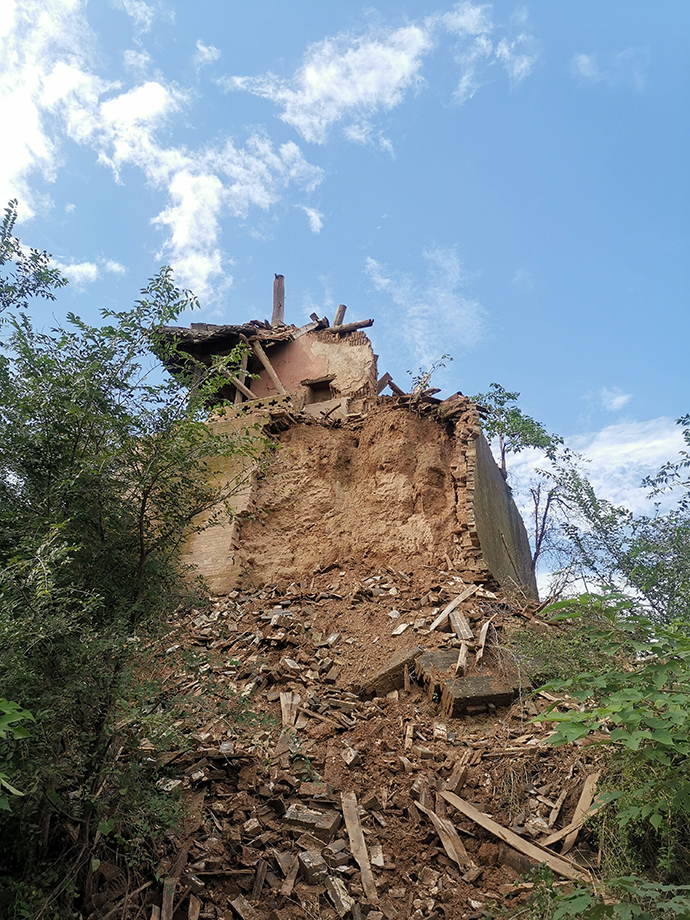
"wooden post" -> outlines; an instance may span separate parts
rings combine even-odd
[[[347,308],[347,306],[343,304],[339,304],[336,312],[333,325],[336,326],[342,325]]]
[[[238,391],[245,395],[248,400],[252,400],[257,397],[237,378],[232,375],[226,368],[221,367],[220,371],[235,387]]]
[[[281,395],[289,395],[279,378],[269,359],[260,344],[256,341],[249,343],[245,336],[241,334],[240,339],[246,343],[250,344],[256,356],[262,364],[276,388]]]
[[[242,384],[244,386],[246,378],[246,374],[248,361],[248,356],[246,351],[242,358],[240,366],[241,371],[238,379]],[[238,404],[242,402],[242,391],[236,387],[234,403]]]
[[[284,324],[284,276],[281,274],[275,274],[273,289],[273,309],[271,325],[274,326]]]

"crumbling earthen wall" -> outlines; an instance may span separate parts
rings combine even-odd
[[[366,561],[372,565],[389,565],[403,570],[410,564],[449,567],[466,581],[537,597],[525,528],[481,432],[476,406],[468,400],[453,422],[444,422],[395,406],[391,400],[344,424],[330,426],[303,416],[284,423],[284,430],[276,434],[277,452],[240,495],[239,518],[232,526],[215,527],[194,538],[189,556],[216,593],[225,593],[240,581],[256,584],[299,581],[312,575],[316,567]],[[243,415],[245,426],[258,419],[269,423],[272,408],[259,404],[257,413]],[[288,410],[278,407],[284,418]]]

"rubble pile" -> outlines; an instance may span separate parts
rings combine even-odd
[[[518,663],[503,646],[502,635],[511,622],[527,620],[547,630],[533,612],[513,608],[505,597],[462,580],[450,570],[343,567],[335,564],[285,588],[270,584],[248,594],[238,590],[213,600],[210,610],[180,614],[155,651],[162,708],[181,707],[175,743],[167,750],[143,736],[132,758],[154,758],[164,774],[159,787],[170,796],[183,795],[189,813],[185,828],[167,831],[156,872],[143,893],[147,920],[346,918],[377,920],[482,917],[498,903],[519,909],[533,887],[520,876],[544,862],[563,880],[587,879],[597,860],[580,829],[592,803],[597,774],[593,749],[575,745],[556,750],[546,745],[549,727],[528,721],[554,699],[545,694],[532,699]],[[91,916],[103,917],[118,904],[112,897]]]

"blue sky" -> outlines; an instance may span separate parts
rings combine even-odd
[[[161,263],[173,264],[179,284],[193,288],[203,305],[195,321],[230,322],[270,316],[273,272],[286,276],[286,319],[301,324],[313,310],[332,318],[338,303],[348,304],[348,319],[375,318],[371,336],[381,364],[400,385],[446,352],[455,359],[433,379],[446,392],[484,390],[494,380],[521,392],[524,409],[592,457],[594,477],[614,499],[631,501],[631,485],[681,447],[674,419],[690,410],[687,363],[689,270],[688,117],[690,110],[690,5],[684,0],[653,4],[626,0],[541,2],[361,4],[153,0],[0,0],[0,199],[20,198],[21,238],[52,253],[72,282],[53,311],[61,317],[70,309],[96,322],[99,308],[127,306]],[[50,311],[37,306],[37,316],[49,323]]]

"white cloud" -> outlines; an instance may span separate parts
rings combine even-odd
[[[386,266],[372,258],[367,258],[365,270],[377,290],[388,294],[395,308],[397,316],[396,327],[400,329],[407,347],[422,366],[428,367],[444,353],[473,346],[483,337],[485,312],[479,303],[465,296],[461,291],[467,280],[454,248],[438,247],[423,253],[427,266],[426,276],[422,282],[407,274],[395,272],[395,281]]]
[[[74,286],[78,289],[82,289],[88,284],[97,281],[102,275],[103,271],[118,275],[126,275],[126,268],[120,263],[111,259],[99,258],[97,262],[88,261],[65,263],[58,260],[53,260],[54,264],[69,281]]]
[[[196,51],[194,57],[194,65],[199,69],[214,62],[220,58],[221,54],[219,49],[212,45],[205,45],[199,39],[196,43]]]
[[[667,461],[674,460],[685,445],[679,426],[671,418],[661,417],[644,422],[628,421],[605,427],[601,431],[566,438],[566,446],[580,453],[589,461],[584,468],[585,474],[594,487],[597,495],[617,505],[622,505],[637,513],[653,513],[654,507],[641,483],[646,476],[654,474]],[[511,484],[518,490],[525,487],[536,469],[548,467],[548,463],[538,450],[527,450],[509,459],[509,472]],[[670,505],[674,500],[670,496],[665,502]]]
[[[619,411],[627,405],[631,398],[631,394],[626,394],[619,387],[610,388],[603,387],[600,393],[601,402],[603,407],[608,411],[615,412]]]
[[[153,22],[154,14],[154,8],[142,0],[117,0],[117,4],[126,14],[132,18],[136,26],[142,31],[149,31]]]
[[[73,213],[76,209],[76,205],[73,203],[70,203],[66,204],[64,209],[66,213]]]
[[[114,260],[104,260],[103,266],[106,272],[121,275],[126,274],[127,269],[120,263]]]
[[[594,83],[599,82],[604,79],[604,75],[599,66],[596,54],[577,53],[573,55],[571,63],[571,71],[573,75],[587,82]]]
[[[53,95],[60,90],[54,78],[51,90],[49,77],[58,63],[68,61],[73,71],[83,71],[87,66],[92,36],[84,17],[85,3],[81,0],[4,0],[0,27],[0,123],[12,128],[6,132],[0,147],[0,201],[17,196],[21,202],[20,219],[26,219],[45,203],[33,189],[33,179],[38,173],[44,180],[53,181],[60,161],[59,145],[52,132],[44,98],[46,80]]]
[[[243,90],[272,101],[283,109],[281,119],[292,126],[309,142],[324,144],[333,126],[342,122],[346,139],[359,143],[368,143],[376,139],[382,149],[393,151],[390,141],[378,134],[372,123],[374,115],[398,106],[408,93],[419,88],[423,82],[421,71],[424,58],[434,49],[440,36],[451,34],[457,42],[456,61],[461,67],[461,75],[455,98],[462,102],[471,97],[482,83],[484,68],[497,65],[504,69],[514,86],[534,70],[538,55],[535,39],[522,28],[517,34],[503,35],[493,39],[494,26],[488,5],[476,5],[464,0],[449,12],[432,14],[419,23],[357,35],[342,33],[308,47],[301,65],[291,78],[286,79],[271,73],[256,77],[242,76],[223,77],[218,83],[226,90]]]
[[[496,60],[502,64],[513,85],[517,84],[533,72],[538,56],[533,38],[527,34],[522,33],[512,40],[502,38],[496,46],[495,53]]]
[[[54,264],[69,281],[73,285],[78,288],[82,288],[87,284],[96,281],[100,276],[99,266],[94,263],[86,261],[87,262],[64,264],[54,260]]]
[[[321,230],[323,226],[323,214],[319,211],[313,208],[301,206],[309,221],[310,230],[317,235]]]
[[[231,77],[222,79],[221,84],[226,90],[244,90],[275,102],[283,108],[282,120],[291,125],[309,142],[325,143],[330,127],[345,119],[352,119],[355,125],[365,125],[368,116],[380,109],[388,110],[399,104],[408,90],[419,85],[421,80],[419,73],[424,55],[430,51],[433,43],[429,31],[424,27],[409,25],[383,33],[357,37],[344,33],[312,45],[306,52],[303,63],[290,80],[284,80],[272,74],[256,77]]]
[[[605,63],[600,64],[600,55],[596,53],[575,53],[571,60],[571,74],[579,83],[591,85],[602,83],[610,87],[627,86],[640,93],[646,86],[647,72],[652,58],[648,48],[630,47],[619,52],[605,56]]]
[[[476,6],[469,2],[461,2],[456,5],[453,11],[443,14],[440,18],[444,26],[449,31],[461,35],[481,35],[492,31],[493,24],[489,15],[490,5]]]
[[[453,98],[461,104],[472,98],[485,81],[490,68],[498,63],[505,71],[514,87],[534,71],[539,55],[537,43],[533,36],[523,29],[515,35],[493,38],[495,26],[490,15],[491,5],[476,6],[468,2],[463,2],[456,5],[455,9],[436,18],[441,27],[457,37],[457,46],[455,59],[461,70],[461,75]],[[516,19],[521,27],[525,25],[526,13]]]
[[[123,62],[126,70],[131,73],[142,76],[146,74],[151,64],[151,58],[148,52],[130,49],[124,52],[123,58]]]

